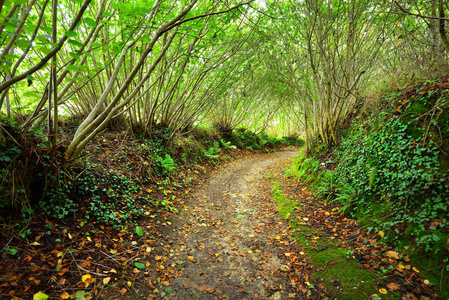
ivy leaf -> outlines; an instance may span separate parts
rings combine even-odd
[[[144,264],[139,262],[135,262],[135,266],[139,269],[144,269],[145,267],[145,265]]]
[[[137,226],[139,227],[136,227],[136,233],[138,236],[142,236],[143,235],[143,231],[141,227]]]

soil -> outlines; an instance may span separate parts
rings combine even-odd
[[[149,256],[145,259],[154,265],[148,269],[156,270],[142,275],[139,282],[134,281],[136,293],[147,299],[161,298],[168,299],[300,299],[312,296],[310,290],[305,288],[300,282],[307,282],[307,266],[295,259],[302,250],[292,241],[287,225],[276,213],[270,190],[262,184],[269,167],[289,160],[297,155],[297,150],[257,155],[235,161],[220,169],[213,172],[210,177],[185,199],[179,213],[171,216],[167,221],[163,235],[154,246],[151,260]],[[120,295],[117,288],[103,291],[101,299],[135,299],[136,295],[131,293]]]

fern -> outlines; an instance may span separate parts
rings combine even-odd
[[[220,149],[218,142],[216,142],[215,141],[214,146],[210,147],[207,151],[204,151],[204,155],[209,158],[214,159],[219,157],[220,156],[216,154],[221,151],[221,147]]]
[[[156,156],[155,159],[158,163],[159,162],[163,169],[167,172],[172,172],[175,168],[175,163],[171,156],[169,154],[165,154],[165,158],[159,157],[161,156]]]
[[[222,139],[220,139],[221,144],[227,149],[234,149],[238,148],[234,145],[233,144],[232,146],[230,141],[228,142],[226,142]]]

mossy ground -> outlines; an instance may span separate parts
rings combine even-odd
[[[376,294],[382,299],[400,299],[400,294],[389,291],[387,295],[380,294],[378,290],[378,285],[384,275],[362,268],[353,256],[351,250],[342,246],[341,242],[336,240],[329,236],[325,231],[318,227],[305,225],[302,221],[303,217],[298,212],[297,208],[302,206],[300,199],[288,197],[284,194],[282,189],[285,184],[276,181],[276,176],[269,175],[272,181],[273,190],[273,197],[277,202],[277,209],[280,216],[289,222],[290,228],[295,234],[296,242],[303,247],[305,254],[308,255],[310,263],[313,265],[311,281],[315,282],[319,282],[325,286],[330,297],[335,297],[339,299],[358,299],[368,297]]]

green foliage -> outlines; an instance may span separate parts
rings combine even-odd
[[[329,171],[322,174],[322,179],[320,182],[320,186],[317,187],[317,196],[324,199],[329,200],[334,198],[335,197],[336,187],[334,181],[334,176],[333,172]]]
[[[95,173],[93,168],[79,175],[75,181],[47,191],[46,197],[39,204],[42,211],[48,215],[60,219],[65,219],[76,216],[81,213],[83,218],[111,225],[115,228],[119,228],[125,226],[127,222],[138,219],[143,216],[146,210],[145,204],[153,203],[151,199],[140,195],[141,189],[136,183],[125,176],[117,173],[112,169],[104,173]]]
[[[228,142],[226,142],[222,139],[220,139],[220,142],[222,146],[226,149],[236,149],[237,147],[233,145],[232,146],[230,141]]]
[[[160,156],[156,155],[154,156],[155,162],[155,166],[153,166],[153,168],[161,170],[161,169],[164,170],[160,173],[165,174],[167,174],[171,172],[175,169],[175,163],[171,156],[167,153],[165,154],[165,158],[161,158]]]
[[[421,138],[414,137],[407,134],[409,125],[405,124],[398,119],[393,119],[387,124],[381,124],[377,126],[369,126],[373,120],[369,120],[364,123],[352,128],[351,134],[344,139],[335,153],[339,162],[335,172],[336,183],[338,188],[338,200],[342,202],[343,209],[359,216],[371,216],[380,209],[384,215],[390,214],[389,222],[376,218],[376,227],[386,230],[395,225],[404,224],[422,224],[438,218],[447,219],[448,201],[448,182],[439,172],[440,165],[438,148],[426,142]],[[426,250],[430,250],[437,240],[433,230],[420,226],[412,233],[418,246],[423,245]],[[384,204],[382,207],[376,206],[379,201]],[[441,226],[448,226],[445,220]]]
[[[217,155],[221,150],[219,143],[216,141],[215,143],[214,141],[214,146],[210,147],[208,150],[204,151],[204,154],[207,158],[214,159],[219,157],[219,155]]]

